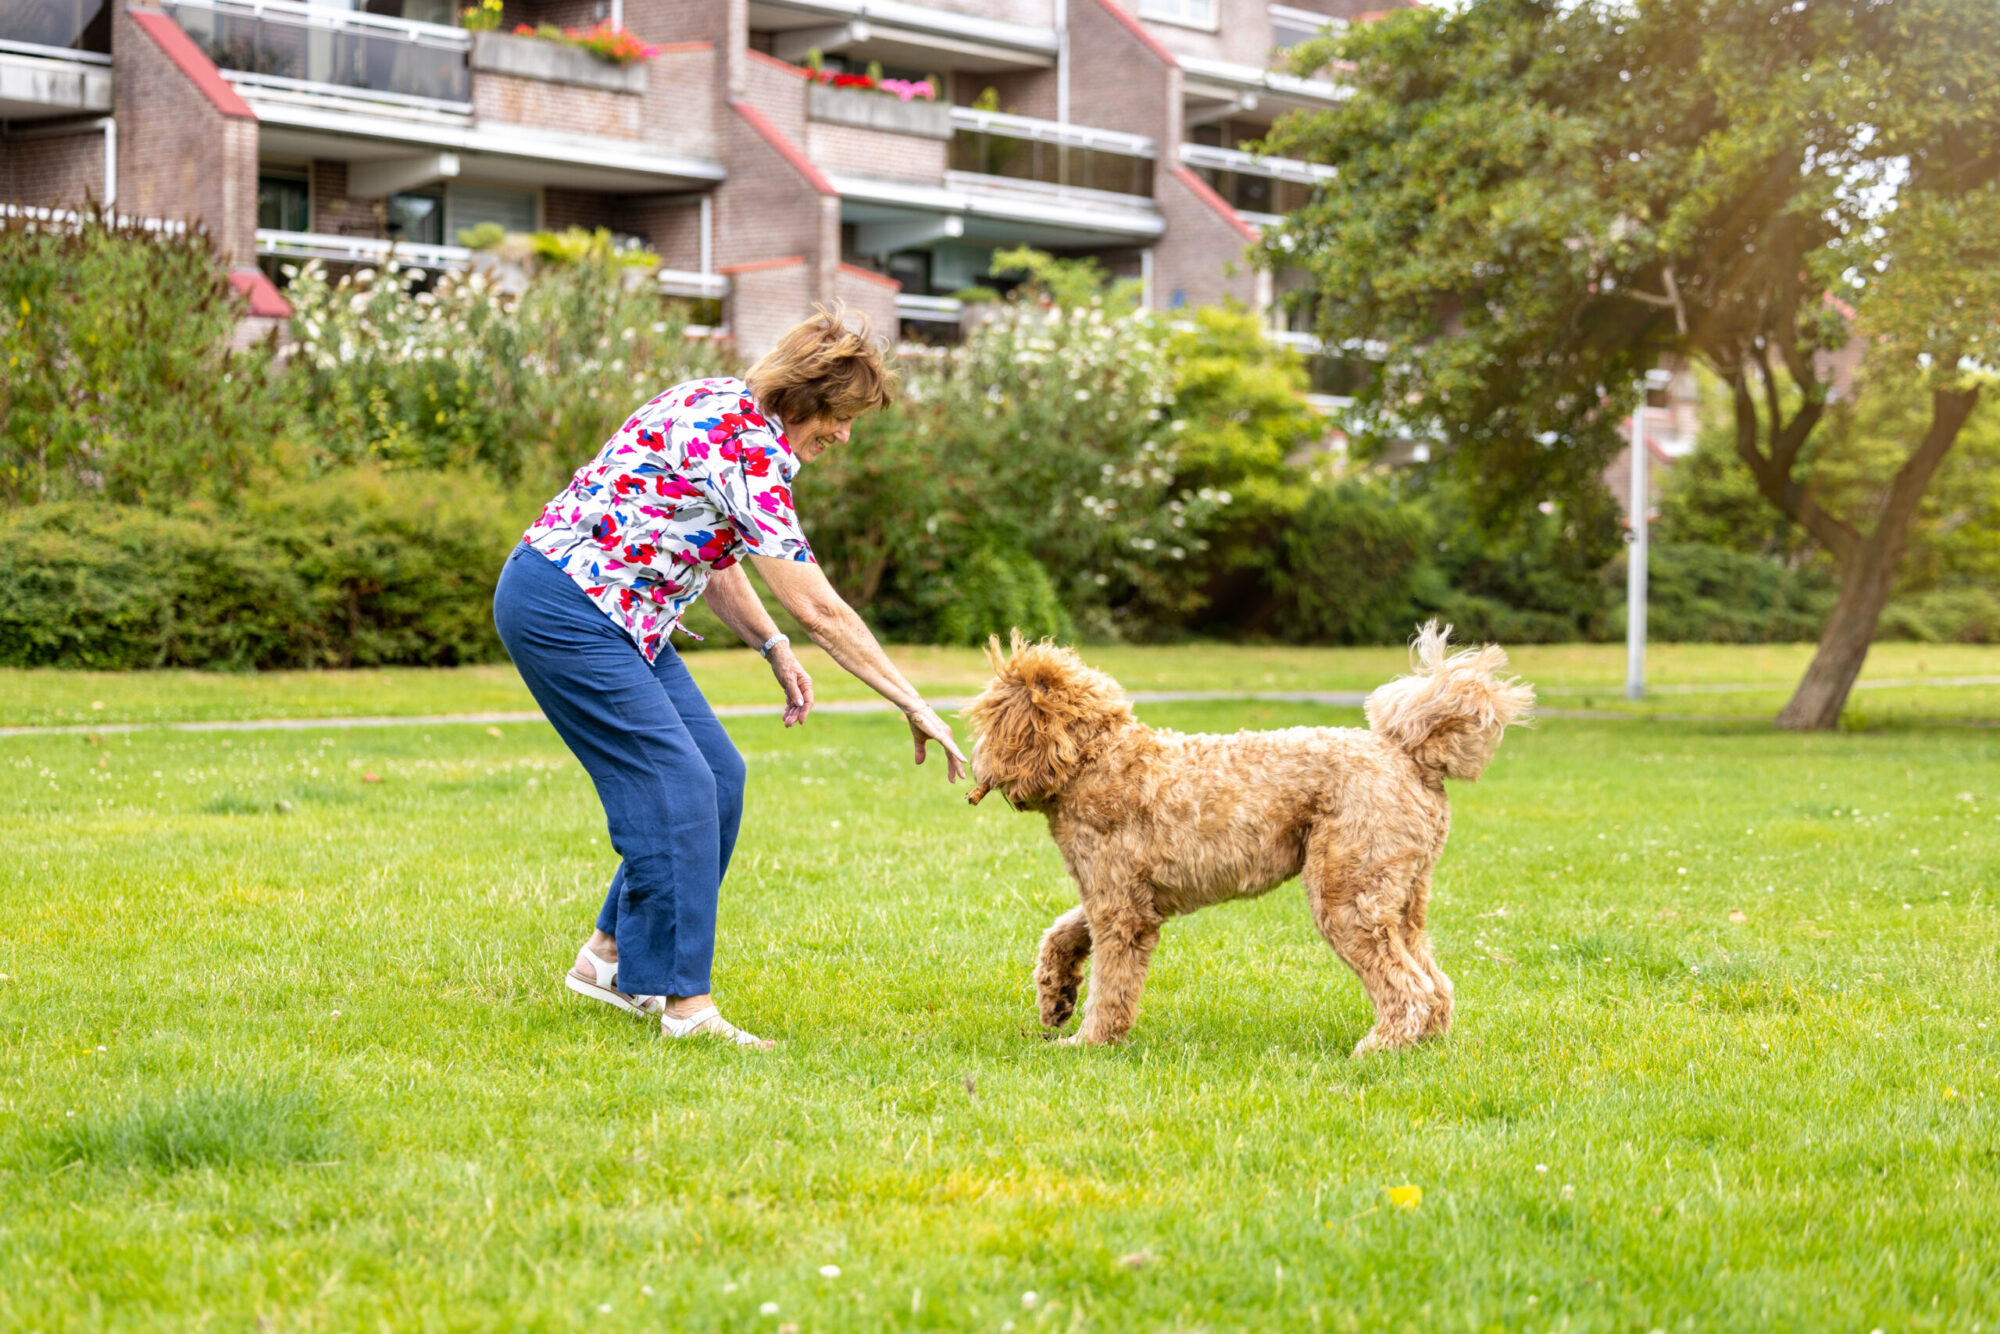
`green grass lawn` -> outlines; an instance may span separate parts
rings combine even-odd
[[[788,734],[770,717],[729,722],[752,768],[749,820],[725,896],[716,986],[728,1014],[783,1043],[769,1054],[665,1042],[559,986],[614,865],[588,781],[545,725],[0,738],[0,1328],[800,1330],[1991,1329],[2000,1318],[2000,731],[1919,724],[1806,737],[1735,724],[1553,718],[1510,738],[1480,785],[1459,785],[1432,916],[1441,964],[1457,980],[1457,1030],[1420,1052],[1348,1060],[1369,1019],[1361,989],[1312,930],[1296,887],[1169,924],[1132,1043],[1117,1050],[1056,1049],[1038,1037],[1029,969],[1039,930],[1075,898],[1040,820],[963,803],[934,765],[915,771],[893,717],[824,715]],[[526,706],[509,672],[258,677],[10,675],[6,722],[166,718],[401,714]],[[1395,667],[1393,652],[1094,651],[1133,688],[1359,688]],[[1194,731],[1358,722],[1355,711],[1241,702],[1145,706],[1147,720]],[[1789,649],[1663,651],[1687,682],[1787,679],[1803,659]],[[1518,655],[1527,672],[1616,688],[1616,652],[1546,648]],[[764,699],[761,666],[737,653],[696,662],[716,699]],[[1907,647],[1895,673],[1995,671],[1992,654]],[[977,685],[971,657],[913,654],[932,689]]]
[[[357,717],[528,710],[534,703],[509,665],[446,670],[394,669],[238,675],[188,671],[144,674],[0,669],[0,727],[165,722],[210,719]],[[1524,645],[1511,649],[1515,667],[1540,688],[1547,706],[1652,714],[1699,714],[1767,721],[1788,698],[1812,656],[1812,645],[1727,646],[1662,644],[1649,649],[1648,679],[1663,691],[1634,705],[1624,701],[1625,657],[1623,645]],[[1087,656],[1134,690],[1365,691],[1408,668],[1403,649],[1242,648],[1194,644],[1177,648],[1092,647]],[[1861,726],[1903,721],[2000,720],[2000,684],[1909,688],[1899,683],[2000,675],[2000,647],[1888,643],[1875,646],[1847,713]],[[976,693],[989,675],[979,650],[898,646],[891,650],[907,676],[929,694],[964,697]],[[700,650],[687,659],[716,704],[755,704],[773,698],[771,679],[748,649]],[[823,700],[872,699],[867,689],[808,644],[801,651]],[[1715,693],[1717,685],[1745,685],[1747,690]],[[1865,688],[1876,682],[1896,682],[1891,690]]]

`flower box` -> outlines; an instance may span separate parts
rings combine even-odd
[[[621,65],[612,63],[583,48],[532,36],[522,36],[490,31],[472,33],[471,65],[474,70],[631,94],[643,94],[647,85],[647,68],[644,62]]]
[[[808,116],[815,121],[947,141],[953,137],[950,103],[901,98],[873,88],[834,86],[816,81],[808,86]]]

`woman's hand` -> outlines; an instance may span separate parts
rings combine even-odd
[[[790,649],[790,645],[782,643],[774,647],[769,659],[772,670],[785,695],[786,707],[783,716],[784,726],[788,728],[796,724],[802,724],[810,714],[814,703],[812,680]]]
[[[947,756],[948,782],[956,783],[966,772],[970,764],[956,745],[951,729],[930,706],[921,702],[905,713],[915,747],[915,763],[921,765],[926,761],[928,741],[937,741]]]

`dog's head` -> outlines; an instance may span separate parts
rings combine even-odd
[[[1085,666],[1075,652],[1049,642],[1027,643],[1017,630],[1012,634],[1011,653],[1003,653],[998,636],[990,639],[986,652],[995,677],[967,711],[974,733],[972,772],[982,791],[995,787],[1018,807],[1035,808],[1059,794],[1080,768],[1096,754],[1107,737],[1135,722],[1120,686],[1111,677]]]
[[[1504,649],[1492,644],[1449,652],[1450,627],[1432,621],[1421,628],[1412,646],[1413,673],[1377,688],[1365,701],[1365,712],[1372,730],[1403,748],[1421,765],[1457,779],[1476,780],[1492,758],[1507,727],[1528,722],[1535,698],[1531,685],[1498,675],[1508,662]]]

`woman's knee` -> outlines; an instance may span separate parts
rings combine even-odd
[[[718,808],[724,814],[740,812],[747,779],[747,766],[740,754],[733,746],[728,746],[708,756],[715,787]]]

